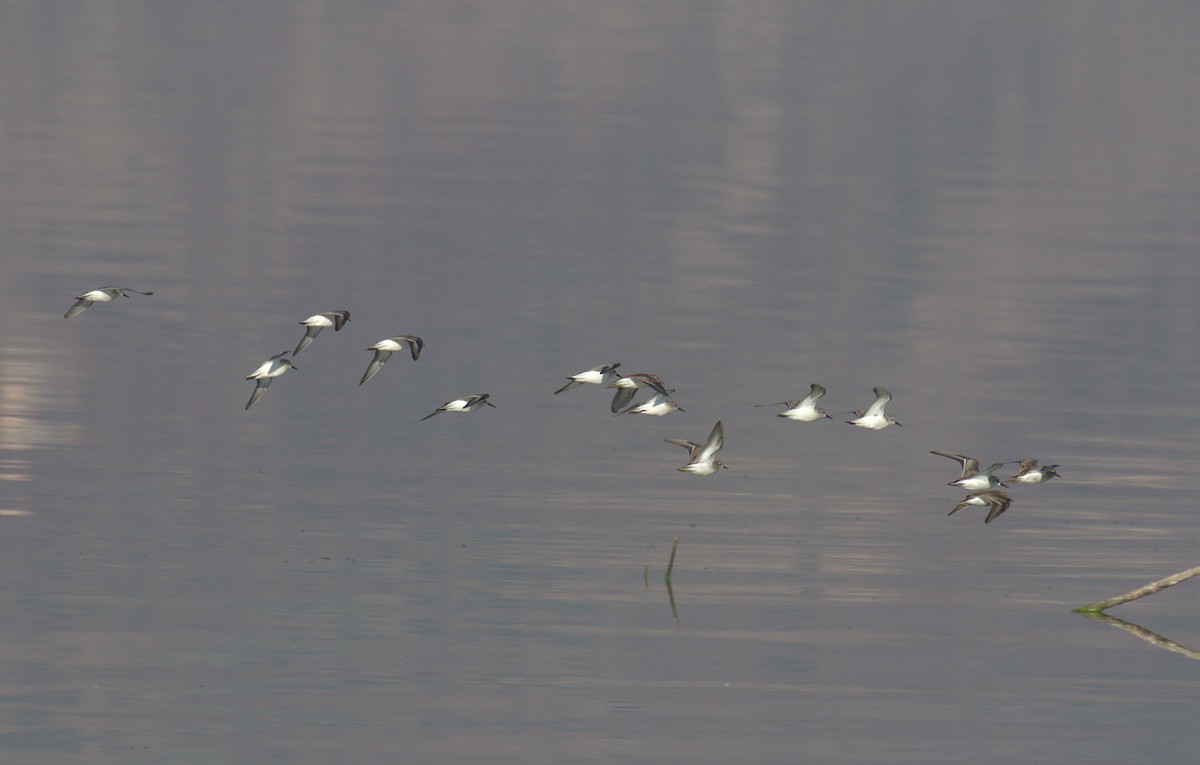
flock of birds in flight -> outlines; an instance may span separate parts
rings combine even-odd
[[[989,510],[983,522],[989,523],[1008,509],[1013,501],[1008,493],[994,487],[1010,488],[993,473],[1004,465],[1019,462],[1019,472],[1006,480],[1020,484],[1039,484],[1058,476],[1057,465],[1039,466],[1036,459],[1012,460],[994,463],[983,471],[974,457],[934,450],[930,453],[960,462],[960,478],[947,483],[971,492],[950,511],[949,516],[966,507],[985,507]],[[616,390],[609,409],[616,415],[629,413],[653,416],[664,416],[682,410],[670,397],[676,390],[667,388],[658,375],[649,373],[623,374],[617,371],[621,363],[612,363],[595,367],[570,376],[567,383],[553,393],[559,394],[585,384],[603,385]],[[827,393],[826,388],[814,383],[803,399],[761,404],[755,406],[787,406],[777,416],[800,422],[809,422],[853,414],[848,424],[871,430],[880,430],[901,423],[884,411],[893,394],[881,387],[874,387],[875,400],[865,409],[830,415],[816,404]],[[294,367],[292,360],[311,344],[324,328],[332,327],[336,333],[351,319],[349,311],[339,310],[313,315],[299,322],[307,329],[295,348],[273,355],[245,378],[255,381],[255,387],[246,406],[247,410],[259,400],[273,381]],[[710,476],[728,467],[715,457],[725,444],[723,422],[717,421],[704,443],[672,438],[665,441],[689,449],[688,462],[677,470],[694,475]],[[408,350],[413,360],[418,360],[425,345],[421,338],[413,335],[398,335],[378,342],[368,348],[375,353],[358,384],[364,384],[378,373],[394,353]],[[92,290],[79,295],[63,317],[74,318],[96,303],[110,302],[118,297],[130,297],[130,293],[150,296],[154,293],[109,286]],[[448,401],[420,420],[426,420],[443,412],[473,412],[492,404],[486,392]],[[653,393],[646,401],[635,403],[639,389]]]

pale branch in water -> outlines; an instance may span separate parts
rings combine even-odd
[[[1075,612],[1087,614],[1097,614],[1102,613],[1109,608],[1143,597],[1147,596],[1191,578],[1200,574],[1200,567],[1195,567],[1172,575],[1151,583],[1120,596],[1101,601],[1075,609]]]
[[[670,582],[677,549],[680,539],[678,534],[674,539],[674,540],[667,568],[666,567],[665,580],[669,585]]]
[[[680,621],[673,593],[673,589],[671,581],[671,576],[674,564],[677,548],[681,537],[678,534],[674,539],[669,561],[665,575],[665,582],[668,593],[673,618],[678,630],[680,626]]]

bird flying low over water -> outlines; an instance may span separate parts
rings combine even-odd
[[[421,338],[410,335],[402,335],[379,341],[368,349],[375,351],[374,357],[364,372],[359,384],[362,385],[377,373],[394,353],[408,348],[414,361],[418,359],[424,347],[424,342]]]
[[[128,288],[123,288],[108,286],[86,292],[76,297],[76,303],[72,305],[64,315],[64,318],[72,318],[78,315],[97,302],[109,302],[119,296],[128,298],[130,292],[146,296],[153,295],[153,292],[144,292]]]
[[[885,408],[892,398],[890,391],[880,387],[875,387],[873,391],[876,397],[872,404],[865,410],[854,411],[850,413],[856,415],[855,419],[846,422],[859,427],[875,430],[883,429],[893,424],[900,426],[901,424],[892,416],[885,414]]]
[[[488,400],[490,394],[486,393],[469,395],[467,397],[450,401],[437,408],[435,411],[420,419],[423,421],[443,412],[473,412],[483,407],[484,405],[498,408]]]
[[[1020,461],[1018,473],[1007,480],[1024,484],[1038,484],[1059,476],[1057,471],[1058,465],[1053,465],[1038,467],[1038,459],[1026,459]]]
[[[676,391],[672,389],[665,393],[657,393],[647,401],[617,413],[617,415],[628,413],[640,414],[654,416],[664,416],[676,411],[685,411],[668,396]]]
[[[610,384],[606,387],[617,389],[611,404],[611,411],[615,414],[620,413],[627,409],[639,389],[647,387],[662,395],[669,395],[659,375],[648,373],[638,373],[621,377]]]
[[[617,380],[620,376],[615,370],[621,366],[619,362],[611,364],[598,366],[580,373],[570,376],[566,385],[555,391],[555,394],[561,393],[583,384],[589,384],[608,385]]]
[[[755,405],[759,407],[785,405],[789,408],[776,416],[804,422],[822,419],[832,419],[825,410],[816,406],[816,401],[827,393],[826,389],[822,386],[815,383],[811,385],[809,394],[801,400],[793,400]]]
[[[947,515],[952,515],[962,508],[970,506],[988,506],[988,513],[984,520],[985,524],[990,522],[1006,511],[1013,501],[1006,492],[998,490],[991,490],[969,495],[957,504]]]
[[[333,326],[336,331],[340,331],[345,324],[351,319],[348,311],[341,310],[321,313],[307,318],[299,323],[307,327],[305,335],[301,339],[292,354],[293,358],[308,346],[324,328]]]
[[[666,442],[689,449],[689,462],[684,466],[677,468],[679,471],[704,476],[712,475],[722,468],[729,469],[723,463],[715,459],[716,453],[722,449],[724,444],[724,434],[722,422],[718,421],[713,428],[704,444],[681,439],[665,439]]]
[[[988,490],[998,485],[1005,486],[992,472],[1008,462],[999,462],[991,464],[986,470],[980,470],[980,464],[977,459],[963,455],[931,450],[930,453],[957,461],[962,465],[961,477],[947,484],[963,488],[972,491]]]
[[[253,372],[246,377],[247,380],[256,380],[256,386],[245,408],[247,410],[263,395],[274,379],[284,374],[290,369],[294,368],[291,361],[284,357],[290,352],[286,350],[265,361]]]

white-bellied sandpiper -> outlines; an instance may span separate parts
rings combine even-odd
[[[368,349],[374,351],[375,355],[362,376],[359,385],[363,384],[376,374],[394,353],[408,348],[414,361],[418,359],[424,347],[424,341],[419,337],[408,335],[402,335],[379,341]]]

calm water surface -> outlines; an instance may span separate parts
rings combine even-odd
[[[6,293],[0,337],[0,525],[5,687],[0,709],[0,759],[7,763],[647,762],[1195,762],[1199,664],[1069,611],[1195,564],[1199,522],[1192,487],[1199,433],[1200,107],[1200,15],[1188,4],[515,3],[115,3],[70,6],[14,1],[0,9],[0,255]],[[955,465],[928,450],[1061,463],[1062,480],[1013,490],[1013,508],[985,528],[978,509],[944,517],[958,499]],[[566,375],[609,361],[662,375],[686,411],[664,418],[612,417],[607,393],[591,386],[551,396]],[[826,385],[831,412],[866,407],[876,384],[891,388],[900,427],[870,433],[835,422],[790,423],[753,404],[802,396],[812,381]],[[301,337],[300,318],[335,308],[354,314],[342,333],[326,330],[248,413],[245,374]],[[1197,589],[1186,585],[1118,610],[1120,616],[1195,648]],[[718,418],[726,424],[725,472],[708,480],[676,473],[685,455],[662,438],[702,439]],[[398,354],[368,385],[356,386],[377,339],[411,332],[428,342],[419,362]],[[108,283],[156,292],[61,319],[74,294]],[[445,400],[488,391],[498,408],[417,422]],[[681,536],[669,594],[662,579],[675,535]]]

